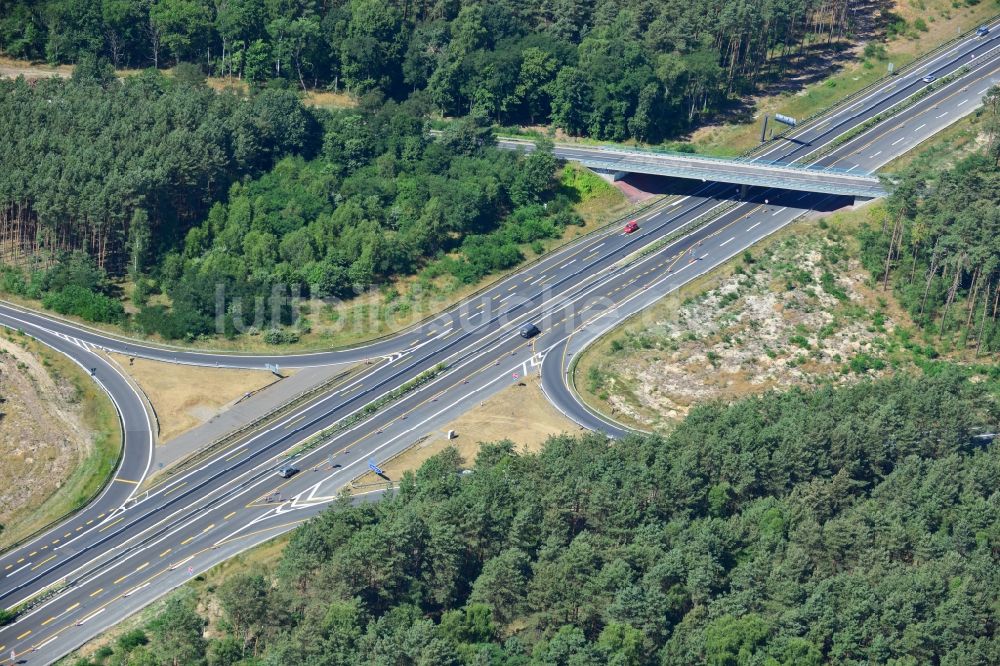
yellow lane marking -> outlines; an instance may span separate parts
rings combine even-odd
[[[96,596],[102,592],[104,588],[99,588],[88,596],[92,597],[91,598]]]
[[[135,485],[139,485],[139,482],[132,480],[117,477],[113,480],[129,484]]]
[[[224,517],[224,520],[228,520],[235,515],[236,515],[237,512],[236,511],[232,511]]]
[[[8,570],[12,568],[13,566],[12,564],[8,564],[5,568],[5,570]]]
[[[20,563],[24,561],[25,558],[23,556],[16,561],[16,563]]]
[[[29,553],[29,557],[32,557],[36,555],[37,553],[37,551],[33,551]]]
[[[54,554],[39,563],[31,568],[32,572],[33,571],[37,569],[46,563],[52,560],[53,559],[55,559],[56,555]]]
[[[172,552],[172,548],[168,548],[159,555],[161,558]]]
[[[131,573],[123,575],[114,581],[113,580],[113,584],[116,585],[118,584],[127,578]]]
[[[238,451],[229,457],[224,460],[226,461],[230,461],[242,455],[246,450],[245,446]]]
[[[181,545],[185,545],[191,541],[195,538],[195,536],[191,536],[181,542]]]
[[[164,492],[164,497],[168,496],[176,492],[182,488],[187,485],[188,482],[183,482],[177,486],[165,493]]]
[[[202,532],[203,534],[214,528],[215,524],[213,524],[215,523],[211,524],[202,530]]]
[[[29,630],[16,637],[16,640],[21,640],[31,634],[32,632],[33,631]]]
[[[149,564],[149,562],[145,562],[137,567],[134,572],[137,572],[141,571],[146,568]]]
[[[80,606],[80,602],[77,602],[69,606],[65,612],[69,612]]]
[[[51,616],[46,620],[41,623],[42,626],[45,626],[53,621],[57,619],[57,617],[55,616]]]
[[[115,525],[123,521],[124,519],[124,515],[116,520],[109,524],[99,530],[99,532],[103,532],[109,529]]]
[[[483,303],[479,303],[475,308],[477,310],[483,309],[484,305]]]
[[[276,525],[259,530],[242,534],[220,542],[216,545],[221,545],[233,541],[246,538],[278,529],[301,524],[309,518],[304,518],[302,519],[283,524]]]

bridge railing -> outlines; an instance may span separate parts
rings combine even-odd
[[[877,180],[877,176],[861,173],[851,173],[849,169],[784,163],[779,161],[753,161],[742,158],[730,158],[667,150],[624,147],[603,145],[593,147],[600,151],[608,154],[619,153],[644,157],[655,157],[660,156],[669,157],[696,162],[704,162],[722,164],[731,164],[735,163],[751,166],[758,166],[812,174],[825,173],[842,175],[860,180]],[[581,149],[574,146],[575,151]]]

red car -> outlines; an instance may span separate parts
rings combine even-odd
[[[627,223],[624,228],[624,234],[630,234],[634,232],[639,229],[638,222],[634,220]]]

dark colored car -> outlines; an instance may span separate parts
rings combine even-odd
[[[532,324],[526,324],[521,327],[519,332],[520,336],[527,339],[539,334],[540,330],[536,325]]]
[[[984,25],[979,27],[976,32],[976,35],[980,37],[987,35],[990,32],[989,27]]]

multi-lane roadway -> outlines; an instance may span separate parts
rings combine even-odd
[[[640,230],[627,236],[615,228],[583,238],[487,288],[481,294],[400,335],[351,350],[267,357],[174,350],[118,339],[62,321],[9,306],[0,306],[0,320],[64,351],[90,369],[115,398],[124,422],[126,448],[115,480],[97,503],[0,558],[0,606],[11,607],[39,598],[15,623],[0,629],[0,655],[13,651],[26,663],[48,663],[198,573],[244,549],[284,531],[326,507],[345,483],[365,469],[368,459],[380,460],[402,449],[523,374],[542,370],[546,394],[580,422],[614,432],[615,426],[581,408],[566,385],[565,368],[573,353],[619,318],[650,303],[809,210],[835,209],[845,202],[823,194],[755,191],[750,201],[736,201],[737,189],[731,185],[694,183],[687,194],[667,200],[639,218]],[[93,346],[182,363],[250,367],[271,363],[291,367],[376,359],[362,371],[279,420],[234,441],[211,458],[137,495],[151,458],[151,434],[142,400],[112,366],[96,361]],[[1000,79],[994,40],[969,38],[902,77],[885,84],[769,147],[760,159],[791,162],[824,153],[819,163],[848,170],[870,171],[924,139],[976,105],[983,89]],[[939,76],[971,69],[892,118],[826,153],[837,137],[926,87],[920,78],[932,71]],[[418,388],[362,419],[358,411],[413,377],[443,364],[448,368]],[[290,451],[325,430],[322,440],[294,459],[301,472],[285,481],[274,474]],[[528,341],[516,333],[526,321],[539,326],[542,334]],[[635,253],[667,237],[678,239],[641,257]]]

